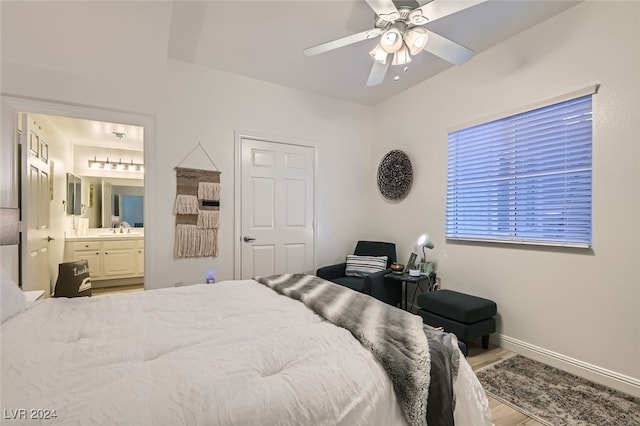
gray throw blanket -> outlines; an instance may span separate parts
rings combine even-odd
[[[299,300],[316,313],[336,325],[350,331],[357,340],[377,357],[392,380],[395,392],[407,421],[411,425],[453,425],[453,412],[454,406],[453,383],[457,374],[459,359],[454,337],[423,325],[420,317],[391,306],[371,297],[312,275],[296,274],[283,274],[266,277],[256,277],[255,280],[286,296]]]

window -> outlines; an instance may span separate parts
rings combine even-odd
[[[592,222],[591,218],[592,196],[592,95],[595,91],[595,87],[589,93],[496,120],[450,132],[448,140],[448,169],[446,231],[446,239],[504,242],[577,247],[590,247],[592,240]]]

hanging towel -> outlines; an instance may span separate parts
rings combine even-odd
[[[209,200],[220,201],[220,184],[213,182],[198,182],[198,200]]]
[[[176,198],[175,209],[175,214],[199,214],[198,201],[197,196],[191,195],[182,195],[178,194]]]
[[[219,224],[219,211],[213,210],[201,210],[197,218],[197,228],[218,228]]]

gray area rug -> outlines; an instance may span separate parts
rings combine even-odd
[[[489,395],[532,417],[542,423],[551,425],[640,426],[640,399],[598,384],[524,357],[517,355],[478,372],[477,375],[485,390]]]

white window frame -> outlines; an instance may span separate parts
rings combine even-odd
[[[445,235],[448,240],[476,241],[588,248],[592,246],[592,183],[593,95],[599,87],[595,85],[584,89],[478,121],[461,125],[449,130],[447,197]]]

